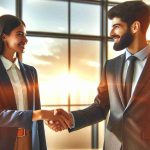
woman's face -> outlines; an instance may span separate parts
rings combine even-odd
[[[25,48],[26,43],[27,45],[26,31],[25,26],[21,24],[21,25],[12,30],[10,34],[9,35],[5,34],[3,34],[2,38],[4,42],[4,51],[6,50],[11,52],[12,53],[18,52],[19,53],[23,53]]]

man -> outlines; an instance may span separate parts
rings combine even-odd
[[[125,49],[125,53],[113,59],[106,62],[103,72],[102,79],[98,88],[98,93],[93,104],[87,108],[83,110],[74,111],[69,114],[71,123],[74,125],[69,131],[73,131],[98,122],[105,119],[110,110],[110,114],[107,126],[108,131],[109,130],[108,134],[105,138],[104,150],[149,150],[150,148],[150,82],[150,47],[147,43],[146,38],[146,32],[149,25],[150,11],[149,6],[143,2],[139,1],[126,1],[128,2],[121,3],[115,6],[109,10],[108,15],[109,19],[112,19],[112,29],[110,33],[111,36],[114,40],[114,49],[117,51]],[[59,127],[62,125],[57,122],[49,122],[49,126],[55,131],[59,131]],[[109,144],[111,141],[115,141],[116,146],[115,147]],[[66,114],[66,112],[62,110],[56,110],[61,114]]]

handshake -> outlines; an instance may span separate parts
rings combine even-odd
[[[35,121],[40,120],[44,120],[45,123],[48,127],[56,132],[61,131],[65,129],[71,128],[73,124],[73,118],[71,114],[67,112],[62,109],[57,109],[55,110],[37,110],[33,111],[33,115],[32,120]]]

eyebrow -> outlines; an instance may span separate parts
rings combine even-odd
[[[21,33],[26,35],[26,32],[21,31],[17,31],[17,33]]]
[[[16,32],[18,33],[19,32],[23,33],[25,32],[19,31]]]
[[[113,24],[112,27],[116,26],[117,25],[121,26],[121,24],[119,23],[115,23],[117,24]]]

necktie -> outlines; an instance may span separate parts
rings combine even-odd
[[[127,72],[125,83],[124,98],[125,96],[125,104],[127,105],[128,102],[131,96],[132,84],[134,71],[134,67],[135,61],[137,58],[135,56],[131,56],[127,59],[129,59],[129,66]]]

